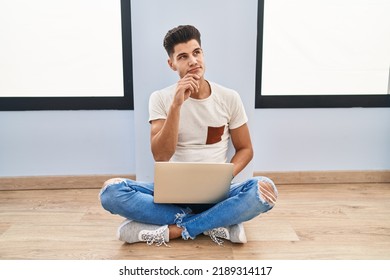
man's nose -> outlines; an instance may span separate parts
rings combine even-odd
[[[194,56],[190,56],[189,59],[189,65],[193,65],[197,64],[197,58]]]

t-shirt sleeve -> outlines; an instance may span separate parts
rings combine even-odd
[[[159,119],[166,119],[167,117],[168,112],[167,112],[160,92],[158,91],[157,91],[152,93],[149,99],[149,122]]]
[[[231,115],[229,125],[229,129],[234,129],[239,127],[245,124],[248,120],[243,103],[238,93],[234,91],[232,97],[230,106],[231,110]]]

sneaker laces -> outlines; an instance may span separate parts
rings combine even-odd
[[[150,231],[141,235],[141,239],[146,242],[147,245],[151,245],[154,243],[158,246],[164,245],[168,247],[170,246],[166,244],[164,237],[164,231],[168,228],[166,227],[162,227],[158,229],[153,231]]]
[[[221,239],[219,238],[228,239],[227,233],[226,232],[226,228],[220,227],[219,228],[215,228],[211,230],[206,232],[210,237],[212,241],[213,241],[219,245],[223,245],[224,241]]]

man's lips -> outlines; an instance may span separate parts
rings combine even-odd
[[[196,73],[199,69],[200,71],[201,67],[195,67],[197,68],[193,68],[189,70],[188,69],[188,73]]]

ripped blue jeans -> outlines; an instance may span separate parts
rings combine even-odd
[[[153,202],[153,196],[154,184],[145,182],[134,181],[129,179],[121,179],[107,185],[100,191],[100,200],[103,208],[113,214],[117,214],[128,219],[143,223],[159,225],[170,225],[175,224],[183,229],[182,235],[183,239],[194,238],[205,231],[220,227],[228,226],[247,221],[273,208],[274,204],[266,201],[259,192],[259,182],[265,182],[271,185],[274,189],[275,197],[277,196],[277,190],[273,182],[268,177],[255,177],[246,181],[232,184],[229,193],[228,198],[214,205],[196,205],[158,204]]]

